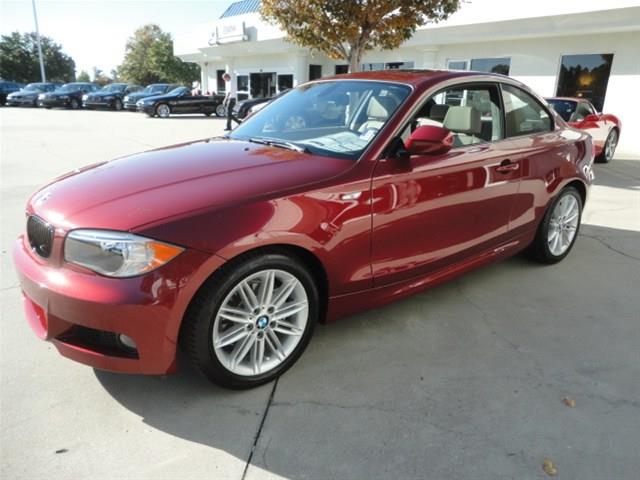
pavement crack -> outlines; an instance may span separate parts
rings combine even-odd
[[[20,286],[20,284],[18,282],[17,284],[6,287],[0,288],[0,291],[6,291],[19,288]]]
[[[614,247],[600,237],[591,235],[584,234],[583,232],[578,235],[580,236],[595,240],[597,241],[610,250],[630,259],[640,261],[640,258],[636,257]]]
[[[245,480],[250,465],[258,443],[261,435],[261,433],[271,406],[272,406],[275,393],[279,379],[278,377],[274,383],[271,391],[259,426],[248,456],[246,464],[241,477],[241,480]]]
[[[358,405],[343,405],[334,403],[309,400],[304,401],[290,402],[274,402],[272,406],[281,406],[290,407],[303,404],[324,407],[349,410],[351,409],[362,410],[368,410],[389,413],[401,413],[396,409],[386,408],[375,405],[362,404]]]

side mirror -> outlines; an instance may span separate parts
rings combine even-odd
[[[586,116],[583,121],[588,122],[597,122],[599,119],[599,115],[595,114],[590,114]]]
[[[442,127],[432,126],[420,126],[411,134],[406,143],[406,149],[410,155],[434,155],[446,153],[452,148],[454,137],[450,130]]]

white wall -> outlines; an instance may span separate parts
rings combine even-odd
[[[618,116],[624,125],[618,149],[619,156],[633,156],[640,159],[640,117],[640,98],[637,94],[637,90],[640,85],[640,32],[622,33],[524,40],[515,40],[507,42],[489,42],[459,45],[449,45],[439,48],[437,56],[437,68],[446,68],[447,59],[463,59],[489,57],[511,57],[510,75],[526,84],[543,96],[555,96],[561,56],[568,54],[613,53],[614,57],[605,100],[604,111]]]

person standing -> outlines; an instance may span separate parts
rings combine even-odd
[[[237,94],[235,90],[231,84],[231,77],[228,72],[223,75],[223,79],[227,85],[227,92],[223,101],[223,105],[226,110],[227,116],[227,122],[226,126],[225,131],[230,131],[232,128],[232,120],[238,124],[242,123],[233,115],[233,109],[237,101]]]

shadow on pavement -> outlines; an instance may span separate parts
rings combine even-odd
[[[596,164],[594,169],[595,173],[595,179],[594,184],[597,185],[625,189],[630,189],[640,191],[640,160],[620,160],[614,159],[610,164]]]
[[[631,478],[640,467],[635,447],[640,441],[640,370],[637,354],[640,337],[637,295],[640,233],[585,225],[572,254],[556,266],[536,267],[521,255],[484,268],[403,301],[320,328],[300,361],[280,379],[246,478],[261,478],[266,471],[291,478],[539,478],[541,458],[549,455],[572,478]],[[258,391],[234,392],[213,387],[185,366],[176,377],[156,378],[95,373],[102,385],[122,406],[141,416],[147,424],[164,432],[226,451],[245,462],[263,412],[244,408],[245,401],[273,388],[269,384]],[[576,400],[578,407],[570,409],[561,402],[566,395]]]

